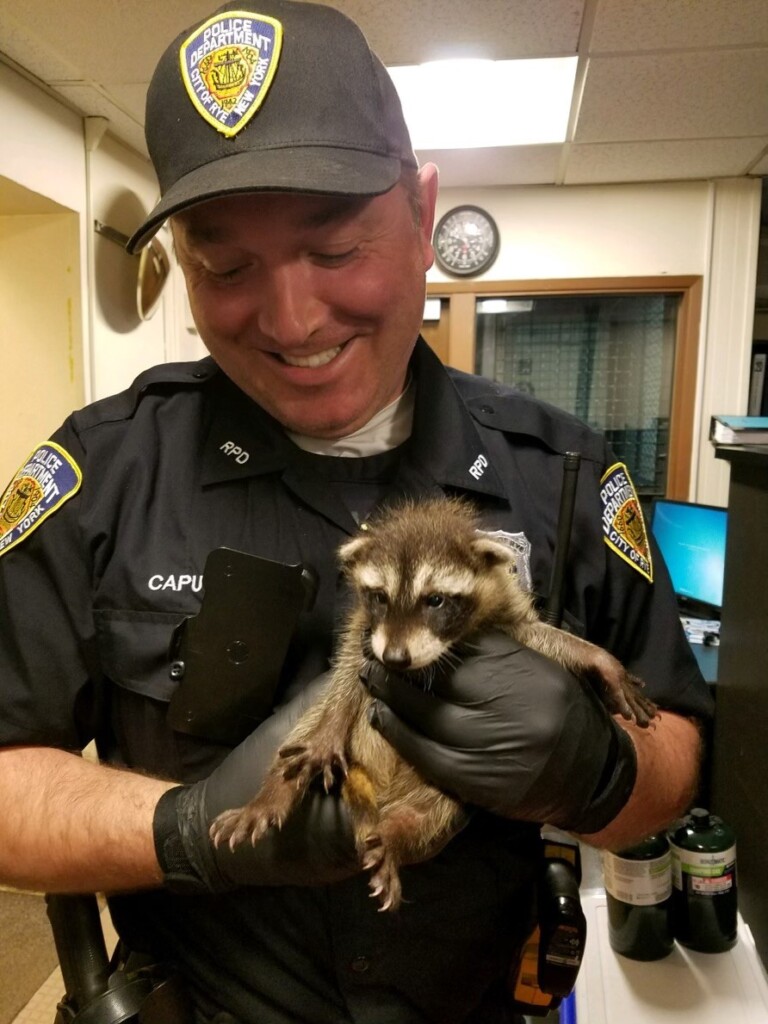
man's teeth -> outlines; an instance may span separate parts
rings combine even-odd
[[[314,368],[322,366],[328,363],[337,356],[343,346],[338,346],[306,357],[290,356],[282,353],[282,360],[289,365],[299,367]]]

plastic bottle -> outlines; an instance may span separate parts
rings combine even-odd
[[[687,948],[702,952],[722,952],[732,948],[737,938],[736,840],[733,830],[717,816],[702,808],[695,808],[669,832],[672,855],[672,877],[673,881],[672,916],[674,937]]]
[[[641,843],[617,853],[603,852],[603,868],[607,904],[610,945],[614,951],[631,959],[645,961],[657,960],[669,955],[673,947],[671,913],[672,889],[670,848],[665,834],[650,835]]]

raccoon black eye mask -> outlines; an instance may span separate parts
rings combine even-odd
[[[370,888],[385,910],[401,904],[400,865],[432,857],[467,820],[463,804],[427,783],[371,725],[370,716],[379,713],[359,675],[374,665],[373,674],[387,668],[423,684],[407,688],[427,701],[423,683],[438,678],[450,688],[452,676],[474,671],[488,690],[489,676],[503,755],[495,765],[520,766],[502,785],[503,799],[488,756],[463,757],[453,768],[481,777],[469,790],[481,806],[506,816],[544,821],[585,832],[598,830],[616,814],[631,790],[635,775],[634,747],[605,709],[647,728],[657,711],[637,680],[608,652],[539,620],[530,597],[517,585],[510,548],[477,531],[477,517],[469,504],[443,498],[391,509],[339,549],[340,564],[356,595],[329,681],[319,701],[306,712],[282,745],[259,793],[245,806],[217,816],[209,832],[216,846],[227,841],[232,849],[248,838],[254,845],[273,827],[280,828],[313,781],[318,779],[327,792],[339,786],[351,817],[360,865],[370,873]],[[458,707],[457,738],[461,748],[462,716]],[[475,739],[469,733],[465,739],[469,752]]]

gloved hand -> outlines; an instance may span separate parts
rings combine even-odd
[[[256,794],[281,743],[306,708],[316,699],[327,677],[322,676],[263,723],[233,751],[206,780],[168,790],[156,804],[153,829],[156,852],[168,887],[180,892],[220,892],[247,885],[321,885],[339,881],[361,870],[348,817],[340,797],[310,790],[280,831],[273,829],[254,846],[244,841],[233,853],[225,842],[217,850],[209,838],[209,827],[219,812],[243,805]]]
[[[629,735],[613,720],[592,690],[555,662],[496,631],[479,638],[471,653],[450,671],[438,675],[427,692],[375,662],[364,670],[363,681],[375,699],[370,715],[371,724],[431,783],[464,803],[473,804],[504,817],[539,822],[582,833],[598,832],[616,816],[632,791],[636,774],[636,751]]]

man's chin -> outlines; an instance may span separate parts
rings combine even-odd
[[[374,397],[368,402],[362,405],[358,403],[344,405],[341,400],[325,404],[323,408],[312,410],[302,409],[284,410],[285,414],[275,416],[288,432],[321,440],[332,441],[349,436],[364,427],[379,410]]]

